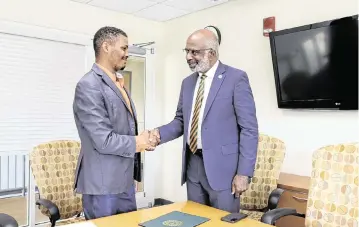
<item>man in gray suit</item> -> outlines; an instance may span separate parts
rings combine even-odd
[[[141,182],[140,163],[140,152],[146,150],[153,150],[150,144],[149,132],[145,132],[137,136],[137,124],[135,107],[124,85],[123,78],[117,72],[125,68],[128,56],[128,39],[125,32],[117,28],[111,27],[104,27],[96,32],[93,42],[96,58],[96,62],[88,73],[81,78],[76,87],[73,108],[75,120],[81,142],[81,150],[76,168],[75,185],[76,192],[83,194],[82,201],[86,219],[93,219],[136,210],[134,179]]]
[[[202,29],[193,33],[188,39],[185,50],[187,62],[190,68],[194,73],[183,80],[175,118],[170,123],[153,130],[152,134],[157,136],[158,142],[162,144],[183,136],[182,175],[182,184],[187,183],[187,190],[188,200],[207,205],[230,212],[239,212],[239,197],[241,193],[248,189],[249,180],[253,175],[257,153],[258,139],[258,128],[255,105],[247,74],[243,71],[224,64],[218,60],[219,43],[217,38],[213,32],[206,29]]]

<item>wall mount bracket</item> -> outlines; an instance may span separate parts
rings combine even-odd
[[[140,43],[132,44],[133,46],[139,48],[147,50],[150,50],[150,53],[153,54],[154,54],[154,49],[153,47],[149,48],[145,48],[145,47],[155,44],[155,43],[154,41],[150,41],[152,42]]]

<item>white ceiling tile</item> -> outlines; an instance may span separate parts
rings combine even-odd
[[[193,12],[221,4],[228,2],[228,0],[168,0],[163,3],[163,4],[174,7],[175,8]]]
[[[161,4],[156,4],[158,5],[155,5],[135,13],[133,14],[136,16],[141,17],[152,20],[160,21],[164,21],[178,17],[182,16],[189,13],[189,12]]]
[[[150,0],[148,1],[158,2],[156,3],[161,3],[166,1],[168,0]]]
[[[92,0],[70,0],[72,1],[82,3],[87,3],[91,1]]]
[[[103,8],[120,12],[125,13],[133,13],[151,6],[157,4],[157,3],[152,1],[146,0],[93,0],[87,4]]]

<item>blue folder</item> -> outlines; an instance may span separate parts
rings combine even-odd
[[[139,224],[139,226],[146,227],[194,227],[204,223],[210,220],[209,218],[199,217],[201,216],[192,215],[184,213],[178,211],[174,211],[167,214],[161,216],[155,219],[142,223]]]

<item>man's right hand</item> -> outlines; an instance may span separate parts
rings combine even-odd
[[[149,131],[145,130],[140,135],[136,136],[136,152],[142,152],[147,150],[148,151],[152,151],[156,148],[152,146],[151,147],[150,139],[150,135]]]
[[[152,146],[154,147],[158,146],[161,141],[160,138],[160,134],[159,129],[155,128],[156,129],[150,130],[150,139],[149,139],[151,143]]]

